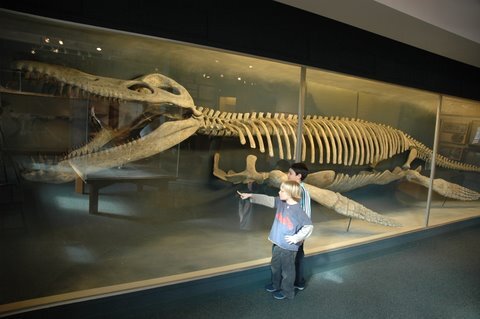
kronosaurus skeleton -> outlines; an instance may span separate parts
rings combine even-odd
[[[280,113],[230,113],[196,106],[187,90],[172,79],[158,73],[150,74],[131,80],[122,80],[92,75],[67,67],[30,61],[18,61],[13,66],[24,75],[23,80],[33,80],[41,83],[58,84],[58,90],[48,95],[66,95],[72,98],[97,98],[137,102],[144,105],[144,112],[128,126],[116,129],[103,125],[103,129],[87,145],[71,152],[55,165],[42,167],[38,170],[24,174],[26,179],[55,182],[65,182],[73,180],[77,175],[84,176],[102,169],[119,166],[157,154],[181,142],[196,133],[214,136],[238,137],[241,144],[249,143],[250,147],[265,152],[265,138],[269,155],[275,156],[275,144],[280,159],[294,159],[297,147],[296,127],[299,121],[297,115]],[[311,162],[351,165],[374,165],[397,154],[409,151],[409,156],[403,167],[410,173],[390,173],[399,178],[406,177],[425,185],[424,180],[409,169],[412,161],[417,157],[427,161],[432,160],[432,151],[401,131],[385,125],[354,119],[307,116],[303,119],[302,150],[302,161],[306,160],[306,149],[309,148]],[[466,191],[459,186],[445,181],[437,190],[443,191],[442,195],[467,200],[478,199],[478,193],[470,190]],[[436,164],[446,168],[479,172],[480,167],[457,162],[436,154]],[[164,117],[164,123],[149,134],[128,142],[124,139],[158,117]],[[367,181],[372,182],[380,179],[379,175],[372,175]],[[23,94],[8,88],[0,88],[4,92]],[[338,212],[350,210],[328,205]],[[343,205],[351,205],[348,201],[336,200]],[[228,180],[228,174],[215,174]],[[334,178],[331,185],[338,184],[340,179]],[[107,145],[123,143],[119,146],[109,147]],[[351,184],[352,178],[343,178]],[[43,87],[36,85],[30,88]],[[395,223],[386,222],[389,226]],[[358,218],[353,211],[352,216]]]

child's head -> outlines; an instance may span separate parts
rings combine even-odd
[[[308,176],[309,172],[307,166],[303,163],[295,163],[291,165],[287,175],[288,179],[294,181],[300,182],[302,181]]]
[[[288,200],[286,199],[291,198],[295,201],[300,201],[301,197],[301,188],[298,182],[294,181],[286,180],[288,181],[284,181],[280,186],[280,190],[279,193],[281,201],[282,200]]]

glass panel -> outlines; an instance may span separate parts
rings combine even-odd
[[[96,287],[108,292],[159,285],[268,264],[272,248],[266,238],[273,219],[272,209],[259,206],[249,207],[235,195],[237,190],[276,195],[278,190],[261,181],[262,176],[252,174],[277,169],[286,171],[292,162],[300,160],[307,163],[312,173],[306,182],[318,188],[312,188],[314,233],[305,246],[309,254],[423,228],[425,221],[429,164],[427,155],[412,161],[407,182],[407,171],[399,169],[407,160],[408,152],[397,148],[414,139],[429,149],[433,148],[436,112],[440,95],[314,69],[307,69],[304,130],[305,149],[301,159],[294,159],[299,95],[300,67],[287,64],[154,38],[15,14],[0,10],[0,125],[2,136],[2,183],[1,203],[9,212],[2,215],[2,262],[0,266],[0,305],[28,299],[58,295],[54,301],[63,301],[63,293],[74,292],[81,297],[97,294]],[[443,97],[439,148],[447,157],[460,156],[457,151],[445,152],[446,146],[462,144],[462,162],[478,165],[477,128],[479,103]],[[477,202],[460,202],[433,197],[432,223],[472,216],[479,211]],[[438,176],[472,189],[479,190],[474,173],[460,173],[456,170],[438,169]],[[256,158],[245,174],[246,160],[250,154]],[[450,209],[459,207],[462,213],[453,217]],[[364,120],[352,122],[340,118]],[[421,166],[420,175],[413,171]]]
[[[235,191],[247,187],[222,180],[213,175],[214,154],[219,153],[221,169],[240,171],[245,169],[247,154],[258,156],[258,171],[269,171],[278,166],[278,141],[274,137],[270,148],[264,131],[269,120],[253,120],[281,113],[297,114],[300,67],[157,39],[0,11],[2,156],[10,158],[11,162],[2,161],[3,166],[20,174],[14,183],[24,197],[2,220],[0,304],[64,293],[104,287],[106,291],[168,283],[245,267],[246,262],[250,267],[267,264],[271,254],[271,247],[266,238],[273,219],[273,211],[269,208],[243,211]],[[255,190],[275,194],[278,190],[264,185],[252,185]],[[245,136],[245,141],[240,140],[238,130]],[[10,197],[5,199],[9,205],[14,202]],[[96,294],[89,290],[80,294]]]
[[[323,171],[322,188],[341,193],[351,201],[332,209],[318,205],[314,209],[314,218],[321,230],[315,233],[308,243],[320,251],[326,245],[341,245],[370,239],[423,227],[425,223],[425,212],[428,188],[407,181],[407,174],[416,175],[415,169],[420,169],[424,177],[418,177],[423,181],[428,180],[430,172],[428,164],[416,158],[412,163],[410,170],[402,170],[402,166],[406,163],[410,146],[422,143],[432,150],[435,130],[436,110],[440,99],[438,95],[402,87],[319,70],[309,69],[307,73],[307,93],[305,113],[323,117],[312,121],[311,129],[319,134],[320,141],[315,143],[317,152],[314,163],[308,163],[313,171]],[[319,142],[322,146],[323,155],[320,154]],[[402,227],[391,227],[397,223]],[[338,195],[331,193],[332,198]],[[366,207],[368,212],[362,211]],[[311,160],[308,154],[307,161]]]
[[[480,215],[479,202],[480,181],[478,177],[480,162],[480,145],[479,141],[480,133],[480,102],[444,96],[442,100],[440,121],[438,154],[443,155],[437,159],[437,168],[435,174],[435,183],[449,193],[450,197],[444,197],[437,194],[432,197],[432,204],[429,222],[431,226]]]

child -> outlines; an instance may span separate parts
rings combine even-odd
[[[303,180],[308,176],[309,172],[307,166],[303,163],[293,163],[288,171],[287,176],[288,180],[296,181],[300,184],[301,188],[301,197],[300,204],[302,208],[309,218],[311,219],[311,201],[310,196],[303,183]],[[304,247],[303,242],[299,247],[296,257],[295,261],[295,265],[296,275],[294,285],[295,289],[301,290],[305,290],[304,267]]]
[[[276,208],[276,214],[268,239],[273,243],[271,264],[272,278],[272,283],[266,286],[266,290],[273,293],[274,299],[293,299],[295,294],[294,292],[295,270],[295,257],[299,247],[305,238],[311,234],[313,227],[311,220],[304,212],[299,203],[301,197],[300,184],[294,181],[286,181],[281,184],[278,198],[261,194],[242,193],[238,192],[242,200],[249,198],[252,203],[266,206]]]

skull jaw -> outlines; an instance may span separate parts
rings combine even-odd
[[[85,180],[88,176],[102,170],[123,165],[128,163],[155,155],[176,145],[183,141],[192,135],[197,131],[201,124],[199,120],[195,118],[191,118],[184,120],[165,123],[149,134],[140,139],[121,146],[91,154],[69,159],[62,161],[55,165],[47,166],[42,169],[30,171],[22,174],[25,179],[30,181],[54,183],[63,183],[70,182],[79,177]]]

